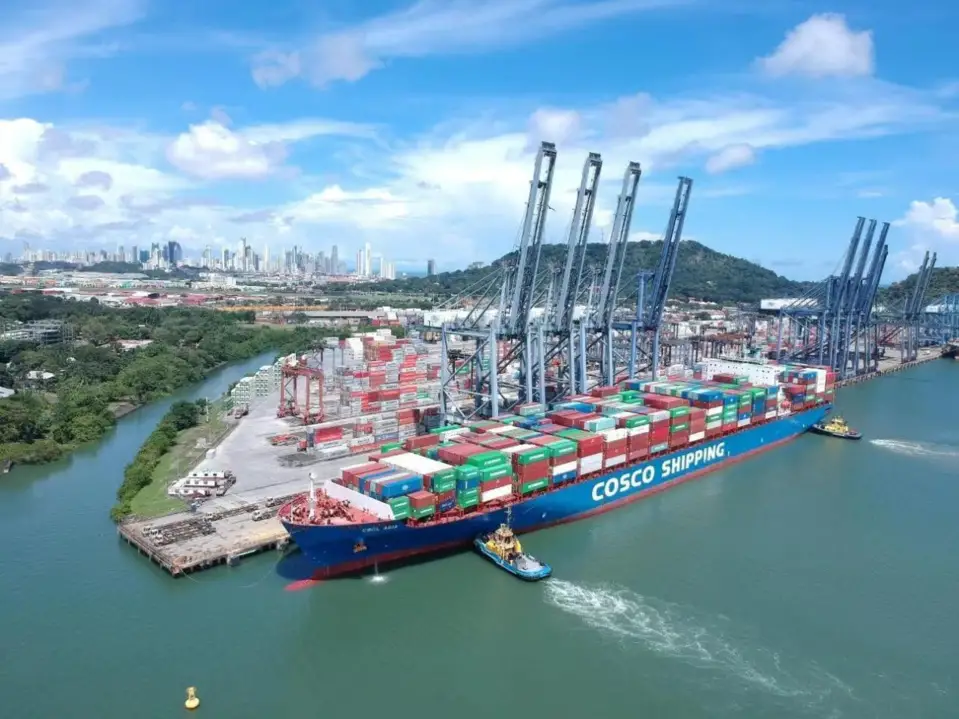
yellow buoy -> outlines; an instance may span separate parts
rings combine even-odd
[[[185,703],[186,709],[191,710],[195,710],[199,706],[200,702],[199,698],[196,695],[196,691],[195,687],[190,687],[186,689],[187,697]]]

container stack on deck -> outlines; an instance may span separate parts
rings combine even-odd
[[[547,412],[537,411],[436,428],[426,435],[397,437],[369,454],[368,462],[344,469],[340,483],[391,505],[396,519],[426,520],[449,513],[457,514],[531,495],[597,473],[637,464],[655,455],[688,447],[833,400],[835,375],[826,369],[793,365],[764,365],[762,372],[720,372],[705,366],[697,366],[694,378],[656,382],[629,380],[618,386],[596,387],[590,394],[572,397]],[[775,380],[761,387],[751,383],[761,375]]]

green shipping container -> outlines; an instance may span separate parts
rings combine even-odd
[[[549,456],[553,458],[565,456],[571,454],[575,454],[577,450],[577,446],[574,441],[562,438],[558,438],[546,447]]]
[[[387,500],[387,504],[391,507],[393,513],[394,519],[405,519],[409,517],[411,508],[409,498],[405,496]]]
[[[501,464],[509,465],[509,461],[505,455],[498,451],[493,450],[486,452],[478,453],[467,458],[465,463],[473,465],[482,468],[494,467]]]
[[[537,447],[536,449],[528,450],[527,451],[514,453],[517,463],[521,465],[526,465],[547,460],[549,456],[548,450],[545,448]]]
[[[435,512],[435,506],[430,506],[425,508],[417,509],[411,509],[411,516],[416,519],[421,519],[426,518],[432,516]]]
[[[389,442],[384,444],[380,448],[380,452],[387,452],[395,450],[402,449],[402,442]]]
[[[636,415],[636,416],[628,418],[624,421],[624,426],[627,428],[631,428],[643,426],[649,424],[649,417],[644,415]]]
[[[454,490],[456,486],[456,481],[454,476],[440,477],[434,474],[431,484],[431,491],[438,494]]]
[[[466,480],[476,478],[478,479],[481,475],[480,469],[471,465],[460,465],[455,468],[455,475],[457,479],[462,479]]]
[[[673,408],[669,410],[671,418],[681,417],[689,415],[690,408],[686,406],[679,407]]]
[[[686,423],[676,424],[678,425],[671,426],[670,431],[672,433],[677,433],[688,430],[690,425],[687,421]]]
[[[650,453],[658,453],[666,450],[669,447],[668,443],[663,443],[650,446]]]
[[[500,465],[492,467],[480,469],[480,482],[486,482],[512,475],[512,469],[510,465]]]
[[[430,430],[430,434],[441,434],[445,432],[457,430],[462,428],[458,425],[447,425],[439,427]]]
[[[474,496],[463,496],[457,495],[456,503],[460,508],[464,509],[478,505],[479,501],[479,497],[478,490],[470,490],[478,493]]]
[[[535,480],[519,484],[520,494],[526,494],[543,489],[549,486],[549,478],[544,478]]]
[[[480,490],[478,487],[459,491],[457,493],[457,501],[463,501],[478,500],[480,496]]]

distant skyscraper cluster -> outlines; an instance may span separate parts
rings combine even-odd
[[[340,257],[338,246],[333,244],[329,252],[308,252],[296,245],[289,249],[271,251],[270,245],[264,245],[261,252],[256,252],[246,238],[241,238],[233,248],[226,246],[215,248],[208,244],[198,257],[186,257],[179,242],[152,243],[149,250],[134,245],[128,249],[119,244],[113,254],[104,250],[94,251],[89,250],[68,252],[31,249],[29,243],[24,243],[22,253],[18,259],[8,252],[5,259],[9,261],[19,260],[23,262],[58,261],[84,265],[90,265],[105,262],[116,262],[138,265],[146,269],[168,269],[183,265],[188,265],[214,271],[243,274],[355,276],[371,279],[396,279],[395,263],[373,252],[369,242],[357,253],[355,270],[351,273]]]

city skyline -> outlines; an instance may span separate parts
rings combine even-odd
[[[178,241],[152,242],[148,248],[134,244],[128,245],[118,244],[113,250],[91,249],[58,250],[31,246],[30,242],[23,242],[22,251],[17,255],[7,252],[0,256],[5,262],[65,262],[87,265],[108,262],[138,264],[147,269],[163,269],[185,265],[213,271],[247,273],[296,272],[337,276],[355,276],[373,279],[396,279],[396,261],[388,259],[381,253],[373,251],[372,243],[367,243],[357,252],[354,266],[341,259],[339,245],[333,244],[327,250],[309,251],[297,245],[276,250],[268,243],[263,243],[261,252],[257,252],[251,242],[241,236],[232,249],[224,245],[206,245],[200,252],[195,249],[185,251]],[[434,274],[435,260],[427,260],[421,274]]]

